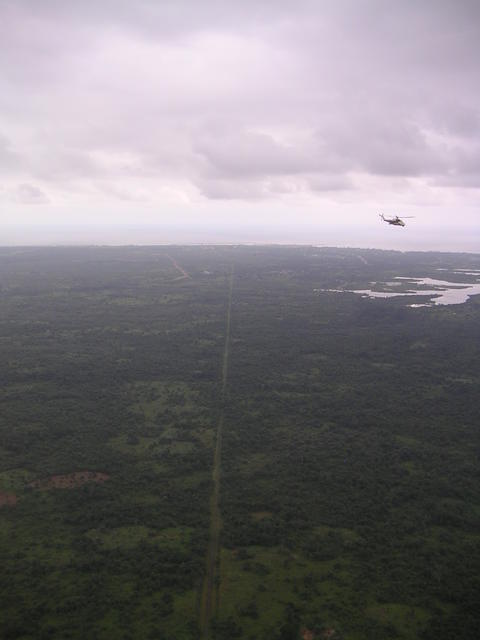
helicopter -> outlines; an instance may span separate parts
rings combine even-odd
[[[398,215],[392,218],[386,218],[383,214],[379,214],[382,220],[390,225],[398,226],[402,226],[402,227],[406,226],[406,224],[403,219],[398,216]],[[404,216],[404,218],[412,218],[415,216]]]

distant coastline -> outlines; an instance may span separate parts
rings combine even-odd
[[[2,225],[0,229],[0,247],[49,246],[133,246],[197,245],[308,246],[408,251],[435,251],[453,253],[480,253],[480,229],[466,235],[465,230],[447,229],[432,229],[422,233],[416,231],[378,228],[329,228],[301,226],[295,229],[285,226],[273,227],[241,227],[227,226],[219,228],[211,227],[144,225],[125,225],[109,226],[101,225],[77,226],[69,225],[57,226],[35,225],[24,226]]]

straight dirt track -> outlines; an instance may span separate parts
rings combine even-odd
[[[221,515],[219,506],[220,488],[221,462],[222,439],[228,370],[230,335],[231,311],[233,284],[233,265],[229,281],[229,288],[226,319],[225,340],[222,365],[220,401],[220,412],[217,425],[216,440],[213,468],[213,490],[210,502],[210,532],[207,559],[206,574],[203,585],[200,616],[200,626],[203,638],[208,638],[211,619],[215,611],[216,596],[215,592],[218,572],[221,524]]]

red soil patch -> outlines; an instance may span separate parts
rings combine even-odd
[[[3,492],[0,491],[0,507],[5,506],[14,506],[17,502],[18,500],[16,495]]]
[[[301,631],[301,636],[303,640],[313,640],[315,639],[315,635],[313,631],[307,628],[303,628]]]
[[[336,633],[334,628],[327,628],[322,634],[323,637],[326,638],[332,638],[335,634]]]
[[[99,472],[82,471],[64,475],[55,475],[44,479],[32,481],[29,486],[35,489],[66,489],[75,488],[91,482],[98,483],[102,483],[109,479],[109,475]]]

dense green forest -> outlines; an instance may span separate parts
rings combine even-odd
[[[398,277],[428,277],[475,283],[480,255],[400,252],[306,247],[189,247],[0,248],[0,638],[7,640],[79,639],[170,640],[390,640],[477,640],[480,624],[480,296],[458,305],[410,308],[411,298],[369,299],[332,290],[362,289]]]

